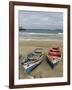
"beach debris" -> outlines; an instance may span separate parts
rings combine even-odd
[[[22,56],[22,55],[20,53],[19,58],[20,60]]]
[[[43,76],[43,72],[41,71],[39,71],[35,73],[34,78],[42,78]]]
[[[34,77],[29,75],[24,78],[26,79],[33,79]]]

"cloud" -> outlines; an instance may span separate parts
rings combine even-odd
[[[23,28],[30,29],[58,29],[56,28],[62,29],[63,27],[63,13],[61,12],[50,12],[36,11],[28,11],[20,10],[19,13],[19,26],[22,26]]]

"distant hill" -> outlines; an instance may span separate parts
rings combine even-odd
[[[31,29],[19,28],[19,31],[23,31],[33,33],[63,33],[63,30],[61,29]]]
[[[26,31],[26,29],[21,27],[19,27],[19,31]]]

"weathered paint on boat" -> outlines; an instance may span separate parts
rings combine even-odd
[[[62,55],[61,57],[61,53],[59,49],[60,48],[51,48],[47,54],[47,58],[46,59],[49,64],[53,69],[60,60],[61,62]]]
[[[42,60],[35,62],[28,65],[29,64],[27,64],[23,66],[25,71],[29,73],[30,72],[42,62]]]
[[[40,49],[38,48],[36,49],[31,53],[26,56],[26,59],[25,57],[22,63],[24,68],[24,69],[26,72],[30,72],[37,66],[41,63],[43,59],[41,58],[43,58],[42,54],[42,50],[44,49]]]

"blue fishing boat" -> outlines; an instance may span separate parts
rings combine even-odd
[[[25,57],[22,63],[23,66],[25,71],[29,73],[42,62],[43,58],[42,51],[44,50],[41,48],[36,48],[36,49]]]

